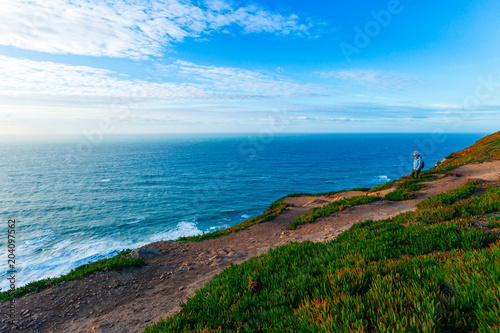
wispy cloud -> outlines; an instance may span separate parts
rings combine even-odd
[[[171,76],[176,75],[180,76],[185,80],[191,80],[204,85],[208,84],[213,89],[217,91],[236,92],[245,92],[245,94],[263,97],[296,97],[326,95],[332,95],[332,89],[326,85],[312,84],[305,84],[291,80],[285,76],[274,73],[265,73],[260,71],[229,67],[200,65],[185,61],[177,60],[170,65],[161,67]]]
[[[287,118],[292,121],[316,121],[320,118],[319,117],[301,116],[296,116],[292,117]]]
[[[262,99],[330,94],[329,87],[310,84],[304,84],[279,76],[275,76],[260,72],[230,67],[203,66],[183,61],[174,61],[169,65],[160,67],[162,74],[172,80],[159,80],[155,82],[128,78],[113,71],[84,66],[75,66],[45,61],[43,62],[4,56],[0,56],[0,93],[2,104],[39,105],[58,105],[89,106],[110,105],[118,100],[140,105],[162,105],[179,101],[210,101],[235,100],[240,101]]]
[[[360,69],[358,70],[342,70],[318,72],[319,76],[327,79],[332,78],[350,81],[373,88],[388,90],[400,90],[411,86],[421,81],[419,78],[399,73],[367,69]]]
[[[2,9],[0,13],[0,45],[6,45],[48,53],[119,57],[136,59],[151,56],[160,56],[167,47],[173,43],[180,42],[189,37],[194,38],[205,37],[215,32],[229,29],[243,33],[269,33],[279,35],[307,35],[312,28],[310,20],[304,20],[293,14],[274,13],[256,5],[242,6],[238,7],[229,2],[218,0],[209,0],[202,2],[176,0],[154,1],[136,0],[131,1],[119,0],[110,2],[74,0],[10,0],[2,3]]]
[[[27,99],[38,99],[53,100],[58,102],[66,100],[74,101],[78,104],[93,104],[89,97],[95,98],[95,101],[111,97],[128,97],[132,99],[149,98],[180,99],[195,95],[201,96],[204,92],[194,87],[168,83],[154,83],[121,79],[116,78],[116,72],[85,66],[74,66],[45,61],[41,62],[4,56],[0,56],[0,72],[2,76],[0,87],[3,102],[9,99],[16,99],[20,102]]]

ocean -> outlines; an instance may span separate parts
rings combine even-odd
[[[31,281],[62,275],[80,265],[116,254],[119,250],[138,247],[151,242],[199,234],[229,227],[261,213],[274,201],[290,193],[305,192],[315,193],[360,187],[372,187],[410,173],[413,150],[421,151],[427,169],[453,152],[463,149],[481,138],[484,134],[299,134],[291,135],[233,135],[119,136],[79,138],[23,139],[2,138],[0,144],[0,208],[2,219],[0,223],[0,249],[3,253],[0,265],[0,288],[8,289],[7,272],[7,227],[9,219],[16,219],[16,246],[17,288]]]

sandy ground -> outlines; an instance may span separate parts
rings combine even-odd
[[[148,325],[180,311],[179,303],[190,297],[207,282],[231,263],[239,263],[266,252],[270,249],[294,241],[299,242],[307,240],[318,242],[331,240],[354,224],[369,219],[380,220],[414,209],[417,203],[431,196],[463,185],[470,178],[480,179],[500,185],[500,160],[479,164],[467,165],[454,170],[454,175],[423,183],[424,188],[418,191],[414,199],[402,202],[391,202],[383,200],[360,206],[350,207],[341,212],[319,219],[314,223],[299,226],[294,232],[287,229],[290,222],[306,213],[313,207],[322,206],[345,197],[366,194],[362,192],[344,192],[328,197],[313,197],[305,196],[285,199],[295,204],[275,219],[218,239],[194,243],[179,243],[172,241],[165,241],[148,244],[143,248],[156,248],[164,255],[146,260],[147,265],[139,268],[129,268],[118,272],[112,271],[93,274],[81,280],[64,283],[16,300],[19,327],[13,328],[7,324],[5,315],[8,302],[0,303],[1,313],[0,332],[141,332]],[[387,191],[377,194],[383,196]]]

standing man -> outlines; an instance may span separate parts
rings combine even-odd
[[[414,153],[414,159],[412,173],[411,171],[410,177],[414,179],[419,178],[419,176],[420,172],[423,167],[424,163],[422,158],[416,150]]]

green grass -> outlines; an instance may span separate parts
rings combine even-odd
[[[422,188],[421,182],[425,182],[432,181],[436,179],[436,176],[432,175],[426,175],[420,177],[416,179],[411,179],[401,182],[397,184],[397,189],[405,189],[409,191],[416,191]]]
[[[225,229],[212,232],[196,236],[180,237],[177,241],[186,242],[201,241],[209,239],[214,239],[223,236],[225,236],[238,231],[260,223],[266,222],[273,219],[281,213],[285,209],[288,207],[293,206],[293,204],[284,203],[282,198],[273,203],[263,214],[257,216],[250,219],[244,221],[237,225]],[[296,196],[300,196],[297,193]]]
[[[396,190],[389,193],[384,196],[384,199],[391,201],[402,201],[412,199],[414,198],[414,192],[420,190],[423,186],[419,183],[433,180],[437,178],[433,175],[428,175],[416,179],[412,179],[401,182],[397,184]]]
[[[299,225],[307,223],[313,223],[316,218],[323,217],[327,216],[335,212],[341,211],[347,207],[365,204],[375,201],[380,199],[378,197],[370,196],[355,196],[357,197],[345,198],[328,204],[328,205],[321,207],[315,207],[301,217],[296,219],[290,223],[289,228],[291,230],[295,230]]]
[[[418,191],[423,187],[420,183],[422,182],[435,180],[437,178],[430,173],[428,173],[421,177],[416,179],[412,179],[397,183],[396,190],[389,193],[384,196],[384,199],[391,201],[401,201],[408,200],[414,198],[414,194],[412,192]],[[385,190],[390,188],[399,180],[394,180],[383,184],[376,186],[367,192],[370,193]]]
[[[371,189],[369,188],[364,187],[360,187],[358,188],[354,188],[349,191],[358,191],[367,192]]]
[[[495,229],[500,228],[500,215],[496,215],[496,216],[489,217],[487,218],[488,224],[488,228],[493,229]]]
[[[368,193],[371,193],[375,192],[389,189],[396,181],[397,180],[393,180],[391,181],[390,181],[380,185],[378,185],[368,190]]]
[[[31,282],[24,286],[16,289],[14,292],[6,291],[0,293],[0,300],[4,301],[18,297],[24,296],[57,284],[64,281],[70,281],[80,279],[95,272],[104,270],[106,267],[110,270],[120,270],[129,267],[140,267],[146,263],[141,259],[137,259],[127,255],[130,250],[125,250],[110,258],[90,263],[83,267],[71,271],[67,274],[56,278],[49,278],[42,280]]]
[[[469,180],[465,185],[459,188],[455,189],[436,195],[421,202],[417,206],[417,208],[424,208],[439,207],[445,205],[449,205],[455,201],[461,199],[465,198],[471,195],[476,189],[478,185],[483,185],[485,182],[478,180]]]
[[[424,177],[425,176],[439,174],[447,174],[451,171],[457,167],[458,166],[453,165],[443,166],[445,165],[441,166],[440,166],[432,168],[428,170],[425,170],[420,173],[420,176]]]
[[[182,312],[146,328],[145,332],[400,332],[497,332],[500,325],[500,243],[497,236],[488,230],[477,228],[476,222],[483,214],[500,212],[500,187],[480,185],[486,190],[463,195],[471,184],[466,184],[460,191],[449,191],[444,195],[428,202],[441,202],[441,205],[427,204],[417,209],[383,221],[367,221],[356,224],[333,241],[325,243],[302,242],[282,246],[238,265],[231,265],[213,279],[182,305]]]
[[[482,196],[471,196],[461,200],[458,199],[466,197],[466,192],[473,193],[477,187],[475,184],[474,188],[471,192],[471,183],[468,183],[463,186],[432,197],[418,205],[416,211],[410,211],[406,213],[400,214],[392,219],[393,222],[406,225],[415,221],[426,225],[430,225],[447,221],[458,218],[471,218],[475,216],[481,216],[485,214],[495,212],[500,210],[500,189],[492,184],[487,186],[485,192]],[[448,203],[454,204],[443,204],[443,202]]]
[[[398,189],[386,194],[383,198],[390,201],[401,201],[408,200],[414,198],[414,194],[405,189]]]
[[[408,181],[398,184],[397,189],[400,189],[405,190],[411,192],[417,191],[424,187],[422,185],[422,184],[412,181]]]

